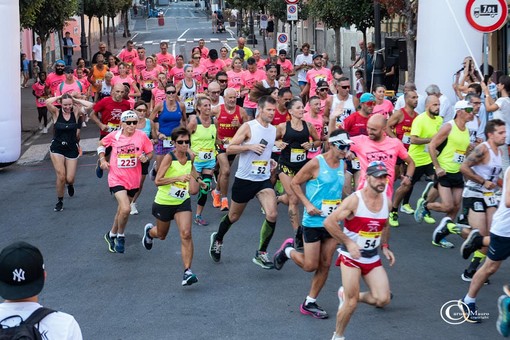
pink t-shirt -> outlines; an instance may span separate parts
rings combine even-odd
[[[252,89],[255,84],[265,79],[267,74],[263,71],[259,70],[253,73],[247,70],[245,73],[244,77],[245,87],[247,89]],[[246,94],[245,99],[243,105],[243,107],[248,108],[256,108],[258,104],[249,100],[249,94]]]
[[[261,70],[265,72],[265,70],[266,60],[260,59],[256,62],[257,68],[257,69]]]
[[[82,88],[82,93],[87,93],[89,88],[91,85],[91,84],[85,76],[81,77],[83,78],[77,78],[77,80],[82,84],[83,90]]]
[[[45,100],[49,97],[45,96],[45,84],[42,84],[38,82],[37,82],[32,85],[32,88],[36,96],[40,98],[36,98],[36,106],[39,107],[46,107]]]
[[[244,71],[236,72],[232,70],[228,71],[227,70],[228,82],[228,87],[230,88],[234,88],[236,91],[238,99],[240,97],[240,93],[241,87],[244,87],[245,83],[244,79],[245,73]]]
[[[205,59],[206,58],[208,58],[209,50],[208,48],[204,46],[205,47],[200,48],[201,52],[201,57]]]
[[[204,83],[205,79],[203,76],[204,72],[205,74],[205,69],[203,65],[199,65],[198,67],[193,66],[193,79],[195,79],[197,83],[197,92],[200,93],[204,92],[203,81]]]
[[[113,86],[118,83],[128,83],[130,87],[130,94],[133,94],[134,92],[132,84],[133,84],[134,80],[131,76],[126,76],[125,78],[121,78],[119,75],[113,77],[111,82]]]
[[[136,77],[138,77],[140,75],[141,71],[145,69],[146,67],[146,65],[145,60],[140,60],[139,58],[135,58],[133,62],[133,68],[135,76]]]
[[[279,64],[281,69],[282,74],[283,73],[290,74],[293,70],[294,69],[293,65],[291,61],[287,59],[283,62],[279,59],[278,58],[277,64]],[[290,87],[291,83],[290,76],[287,76],[285,83],[286,88],[287,87]]]
[[[155,68],[153,70],[149,71],[145,69],[141,71],[140,76],[139,82],[142,88],[149,91],[156,87],[157,85],[156,86],[158,79],[159,69]]]
[[[327,96],[325,99],[320,99],[321,104],[319,114],[322,116],[324,113],[325,106],[328,98]],[[307,113],[310,111],[310,106],[308,101],[304,108],[304,112]]]
[[[227,68],[231,68],[232,60],[231,58],[227,58],[225,59],[221,59],[224,63]]]
[[[75,80],[72,84],[68,84],[64,82],[57,88],[57,95],[59,96],[67,93],[71,94],[75,92],[80,93],[84,93],[83,85],[80,83],[79,85],[77,80]]]
[[[118,56],[118,58],[122,61],[131,65],[135,59],[136,58],[138,58],[138,54],[136,49],[132,49],[131,51],[126,50],[128,49],[123,49]]]
[[[393,193],[393,185],[395,181],[395,166],[398,158],[405,159],[408,157],[408,153],[401,141],[395,138],[384,136],[382,141],[378,142],[373,141],[368,136],[362,135],[351,137],[349,138],[354,142],[351,146],[351,150],[357,154],[360,163],[361,171],[358,190],[364,187],[366,178],[366,170],[370,162],[377,161],[382,161],[386,166],[389,174],[386,192],[389,198],[391,198]]]
[[[385,99],[384,99],[382,104],[379,104],[374,106],[372,114],[381,114],[385,116],[387,118],[393,113],[394,107],[392,103],[389,100]]]
[[[169,68],[175,65],[175,59],[173,55],[167,52],[168,53],[162,54],[161,52],[156,54],[156,60],[157,64],[163,66],[163,64],[166,64],[168,67]]]
[[[55,96],[57,94],[57,90],[60,85],[65,79],[65,74],[61,75],[60,76],[52,72],[47,75],[47,78],[45,83],[48,87],[50,90],[50,94],[51,96]]]
[[[218,72],[222,70],[225,66],[225,64],[222,60],[218,59],[217,59],[213,62],[208,58],[203,60],[202,65],[205,69],[205,73],[206,71],[208,73],[208,77],[211,78],[215,77]]]
[[[184,67],[180,68],[176,67],[173,67],[168,73],[168,78],[169,80],[173,80],[173,83],[176,85],[184,79]]]
[[[140,130],[135,130],[134,134],[130,137],[122,135],[122,130],[118,130],[110,133],[101,140],[105,147],[112,146],[112,150],[110,160],[110,168],[108,176],[108,184],[110,188],[117,186],[122,186],[127,190],[139,188],[141,177],[141,163],[138,157],[143,153],[147,154],[153,151],[153,145],[144,132]]]
[[[165,89],[157,88],[156,88],[152,90],[152,95],[154,99],[154,106],[162,102],[166,99],[166,93]]]
[[[119,75],[118,66],[119,65],[114,65],[116,66],[110,66],[109,69],[110,72],[113,73],[114,76],[118,76]]]
[[[322,141],[323,135],[323,116],[322,114],[318,114],[314,119],[309,112],[305,112],[303,116],[303,121],[307,122],[311,124],[315,127],[317,134]],[[317,147],[319,148],[315,148],[308,150],[307,157],[309,159],[311,159],[320,154],[321,154],[321,147]],[[311,137],[310,140],[312,140]]]
[[[317,84],[320,80],[324,80],[330,83],[332,79],[332,75],[330,69],[329,69],[322,67],[322,68],[318,70],[314,68],[309,70],[306,75],[306,80],[310,85],[309,92],[309,96],[313,96],[316,94],[316,90]]]

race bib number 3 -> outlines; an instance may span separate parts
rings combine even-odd
[[[173,183],[170,188],[169,195],[170,196],[177,199],[182,200],[184,200],[187,196],[188,192],[187,187],[186,185],[177,183]]]
[[[372,250],[378,247],[380,243],[381,237],[381,232],[375,232],[361,231],[358,233],[358,237],[357,244],[364,250]]]
[[[353,170],[360,170],[361,168],[360,163],[358,158],[357,157],[352,160],[351,161],[351,166]]]
[[[293,162],[301,162],[305,160],[306,158],[306,150],[302,149],[291,149],[290,161]]]
[[[251,172],[252,174],[256,175],[260,175],[260,176],[269,174],[268,163],[268,161],[252,161]]]
[[[341,200],[339,199],[337,200],[322,200],[321,208],[322,214],[322,216],[328,216],[338,207],[341,202]]]
[[[137,163],[137,159],[135,154],[120,154],[118,155],[117,156],[117,164],[118,168],[131,168],[136,167]]]
[[[465,158],[465,151],[457,150],[456,150],[454,154],[453,161],[453,162],[458,163],[463,163]]]

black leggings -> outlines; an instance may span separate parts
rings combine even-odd
[[[43,121],[44,122],[44,126],[47,126],[48,122],[47,111],[47,107],[37,107],[38,115],[38,120],[39,122]]]

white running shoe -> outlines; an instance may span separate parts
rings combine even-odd
[[[138,213],[137,207],[135,202],[131,203],[130,204],[130,209],[131,207],[130,215],[138,215],[139,211]]]

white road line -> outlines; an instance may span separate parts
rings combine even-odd
[[[154,42],[152,41],[145,41],[144,44],[148,44],[146,45],[151,44]]]
[[[164,42],[169,43],[170,40],[166,39],[162,39],[164,40],[161,40],[161,42]]]
[[[177,38],[177,42],[182,41],[186,41],[186,39],[182,39],[182,37],[190,30],[189,28],[187,29]],[[175,46],[176,48],[176,43],[175,41],[172,45],[172,55],[176,56],[176,51]]]

